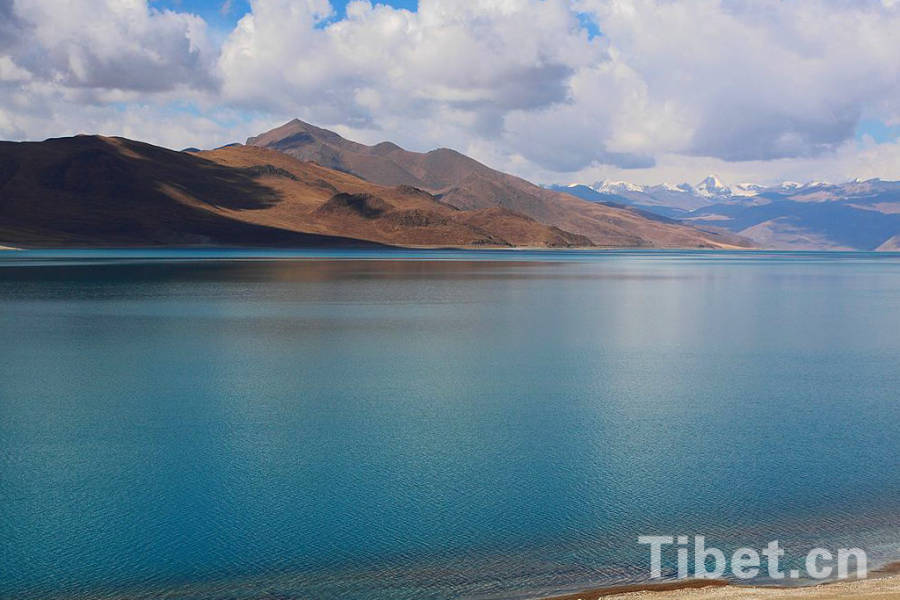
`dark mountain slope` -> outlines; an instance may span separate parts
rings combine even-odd
[[[218,209],[241,210],[261,210],[278,202],[279,198],[272,190],[257,183],[252,173],[226,167],[190,154],[175,152],[130,140],[92,136],[80,136],[33,143],[0,143],[0,240],[15,245],[175,245],[198,244],[279,245],[344,245],[357,242],[337,237],[318,235],[244,222],[221,213]]]
[[[286,246],[383,244],[427,246],[520,246],[565,247],[591,245],[587,238],[538,223],[528,217],[508,211],[461,211],[416,188],[379,186],[350,175],[300,161],[275,151],[235,144],[205,153],[176,152],[120,138],[81,136],[34,143],[0,143],[0,245],[23,246],[242,245],[269,245]]]

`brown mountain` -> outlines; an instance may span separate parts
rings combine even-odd
[[[570,233],[502,208],[463,211],[443,203],[430,194],[412,186],[384,186],[365,181],[353,175],[327,168],[311,162],[303,162],[281,152],[252,146],[232,146],[196,155],[221,166],[256,173],[256,182],[272,191],[281,200],[263,212],[243,211],[241,218],[256,223],[313,233],[336,235],[396,245],[419,246],[498,246],[573,247],[591,245],[586,237]]]
[[[390,142],[368,146],[345,139],[336,133],[295,120],[262,135],[248,139],[246,144],[280,151],[303,161],[311,161],[328,168],[353,174],[372,183],[389,186],[413,186],[432,194],[443,203],[464,210],[502,208],[546,224],[588,237],[595,245],[637,247],[730,247],[747,245],[746,240],[724,233],[713,233],[649,218],[635,210],[588,202],[566,194],[542,188],[517,177],[494,170],[454,150],[440,149],[425,153],[409,152]]]
[[[428,193],[409,186],[383,186],[264,148],[233,146],[202,153],[177,152],[121,138],[82,136],[27,143],[0,142],[0,243],[13,246],[114,245],[276,245],[285,246],[382,244],[436,246],[589,246],[589,239],[554,228],[503,208],[462,211],[441,202]]]

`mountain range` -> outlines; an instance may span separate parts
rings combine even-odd
[[[601,181],[591,185],[550,186],[556,191],[562,191],[591,202],[620,204],[713,231],[726,230],[754,241],[756,245],[767,248],[801,250],[895,250],[900,240],[900,182],[876,179],[851,181],[839,184],[820,182],[801,183],[787,182],[772,187],[746,183],[729,186],[713,175],[696,184],[665,184],[648,186],[619,181]]]
[[[599,203],[574,201],[571,195],[543,188],[520,178],[494,170],[454,150],[443,148],[424,153],[410,152],[390,142],[369,146],[350,141],[333,132],[294,119],[283,126],[247,140],[247,145],[276,150],[303,161],[310,161],[335,170],[352,174],[373,183],[385,186],[411,186],[429,193],[442,204],[464,211],[500,208],[587,238],[595,245],[635,247],[723,247],[748,245],[746,239],[689,228],[630,208]]]
[[[289,246],[374,244],[433,247],[747,247],[747,240],[728,233],[708,232],[630,207],[587,201],[539,186],[490,168],[454,150],[440,149],[425,153],[409,152],[389,142],[368,146],[347,140],[335,133],[296,120],[251,139],[206,152],[193,148],[179,152],[128,139],[86,135],[35,142],[0,142],[0,245],[19,247],[72,246],[197,245],[260,245]]]

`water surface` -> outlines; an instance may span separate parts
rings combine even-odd
[[[638,534],[703,534],[721,546],[756,545],[778,538],[796,559],[813,546],[863,545],[874,561],[900,557],[900,261],[898,254],[671,252],[386,252],[131,251],[0,252],[0,598],[373,599],[511,598],[646,579],[649,564]]]

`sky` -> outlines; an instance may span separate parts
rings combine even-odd
[[[900,0],[404,0],[388,2],[305,0],[0,0],[0,140],[34,140],[84,133],[119,135],[178,149],[190,146],[209,148],[253,136],[297,117],[367,144],[390,140],[416,152],[450,146],[490,165],[540,183],[589,183],[608,178],[639,183],[691,182],[714,173],[727,182],[843,181],[855,178],[900,178]]]

